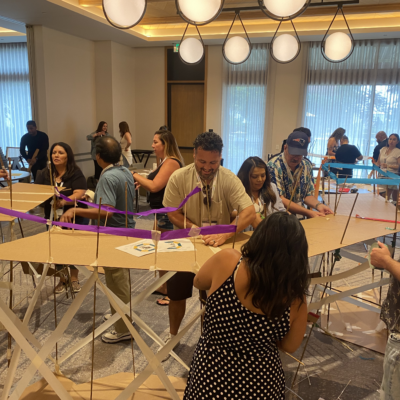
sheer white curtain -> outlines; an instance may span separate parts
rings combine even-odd
[[[11,43],[9,44],[0,44],[0,145],[5,153],[7,147],[19,147],[21,137],[26,131],[26,122],[31,119],[31,103],[29,77],[29,68],[27,48],[26,43]]]
[[[254,44],[250,58],[246,62],[240,65],[231,65],[224,60],[223,81],[222,131],[222,136],[224,144],[223,157],[225,166],[233,172],[237,173],[244,160],[252,155],[262,157],[266,109],[267,83],[268,48],[266,44]]]
[[[326,154],[328,138],[336,128],[341,127],[345,129],[351,143],[358,147],[363,155],[371,156],[375,145],[375,136],[378,131],[383,130],[389,134],[400,132],[400,106],[399,102],[400,86],[400,39],[381,41],[356,41],[355,49],[352,55],[347,61],[337,64],[330,63],[321,56],[320,43],[310,43],[308,65],[308,76],[303,121],[303,125],[312,130],[312,139],[311,152],[317,154]],[[321,160],[315,159],[316,164]]]

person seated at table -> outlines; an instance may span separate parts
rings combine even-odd
[[[100,179],[100,175],[102,171],[101,167],[98,164],[96,158],[96,147],[95,149],[96,142],[100,137],[107,136],[111,136],[108,132],[108,126],[107,122],[103,121],[100,121],[96,130],[96,131],[86,136],[87,140],[91,141],[91,156],[94,162],[95,170],[95,178],[97,181]]]
[[[184,166],[184,162],[175,139],[173,135],[165,125],[154,134],[152,146],[157,160],[161,161],[157,168],[149,174],[146,178],[133,171],[132,174],[137,184],[137,189],[140,185],[150,192],[148,199],[151,209],[159,209],[163,208],[163,200],[166,186],[171,176],[175,171]],[[173,225],[168,218],[167,213],[156,214],[157,224],[154,228],[162,232],[170,230],[173,230]],[[167,284],[165,283],[153,293],[165,296],[161,299],[157,300],[157,304],[161,306],[169,306],[169,299],[167,296]],[[164,276],[166,271],[160,271],[160,277]]]
[[[174,172],[169,180],[165,191],[163,203],[164,207],[178,207],[185,197],[200,183],[202,189],[200,193],[190,198],[186,204],[186,216],[183,209],[168,213],[168,217],[175,227],[179,229],[215,225],[229,225],[231,214],[236,208],[239,212],[237,231],[240,232],[252,223],[256,216],[253,204],[240,180],[234,173],[220,165],[223,145],[221,137],[213,132],[206,132],[198,135],[194,142],[194,163],[189,165]],[[169,308],[170,330],[167,341],[177,335],[179,328],[185,314],[186,300],[192,296],[194,274],[190,272],[179,272],[167,281],[167,289],[170,300]],[[220,246],[233,237],[234,233],[203,235],[204,244],[215,247]],[[235,220],[231,225],[235,225]]]
[[[29,132],[22,136],[20,143],[20,153],[23,158],[27,161],[31,169],[34,181],[36,178],[37,171],[38,171],[46,167],[48,159],[47,156],[47,152],[49,148],[49,140],[47,134],[41,131],[37,130],[37,126],[35,121],[29,120],[26,125]]]
[[[266,214],[269,215],[278,211],[286,211],[278,192],[275,184],[271,182],[271,177],[266,164],[260,157],[250,157],[244,161],[244,162],[240,168],[237,176],[242,182],[247,194],[249,195],[254,205],[256,217],[251,225],[244,230],[247,231],[251,231],[255,229],[265,217],[264,208],[266,206]],[[233,217],[237,216],[235,211]]]
[[[307,156],[307,149],[309,144],[307,135],[302,132],[294,132],[290,134],[284,147],[284,152],[270,160],[267,165],[271,176],[271,182],[275,184],[279,194],[285,207],[288,208],[290,203],[290,212],[311,218],[334,213],[331,209],[317,200],[314,196],[314,183],[312,173],[312,166],[310,162],[302,157]],[[303,207],[303,203],[308,206],[315,209],[316,211],[310,210]],[[299,181],[295,191],[296,182]]]
[[[133,164],[132,163],[132,157],[131,148],[132,140],[132,136],[130,132],[129,126],[127,122],[124,121],[119,123],[119,128],[120,136],[121,138],[120,143],[122,150],[122,163],[121,165],[128,167]]]
[[[387,171],[395,174],[399,174],[398,173],[400,162],[400,149],[396,147],[400,140],[399,135],[394,133],[389,136],[388,143],[387,147],[383,147],[380,151],[378,159],[377,164],[383,171]],[[388,186],[384,186],[385,191],[388,199],[393,199],[391,200],[396,204],[399,194],[398,186],[394,185],[390,185]]]
[[[349,144],[349,139],[345,134],[341,140],[341,146],[337,149],[336,154],[336,162],[346,164],[354,164],[364,158],[357,147]],[[345,177],[352,178],[353,176],[353,169],[349,168],[338,169],[336,168],[331,168],[330,171],[334,173],[338,178],[347,178]]]
[[[382,305],[381,312],[381,318],[386,324],[388,331],[388,337],[383,366],[383,377],[380,391],[382,400],[391,400],[399,397],[400,389],[400,262],[393,259],[387,247],[382,242],[377,242],[380,248],[376,248],[371,251],[370,260],[372,266],[379,268],[384,269],[392,276],[390,285],[387,294],[387,296]]]
[[[341,128],[337,128],[332,134],[329,138],[327,146],[327,151],[326,155],[331,156],[335,156],[337,151],[337,150],[341,144],[341,141],[346,131],[345,129]]]
[[[101,199],[103,206],[122,211],[134,212],[134,202],[135,194],[134,181],[132,175],[126,167],[119,165],[120,159],[122,153],[121,146],[115,138],[103,136],[96,141],[96,159],[102,171],[95,193],[94,202],[98,205]],[[130,276],[129,269],[123,268],[104,268],[107,287],[126,305],[130,299]],[[116,343],[122,341],[131,339],[131,335],[123,320],[121,319],[114,324],[114,329],[102,336],[103,342],[110,343]],[[115,213],[101,209],[100,212],[100,217],[102,221],[106,220],[106,226],[110,227],[125,228],[126,220],[125,214]],[[84,217],[90,219],[98,220],[99,208],[76,208],[76,216]],[[64,213],[60,220],[63,222],[72,222],[74,217],[74,212],[70,209]],[[128,228],[135,228],[135,222],[132,215],[128,214]],[[125,183],[127,183],[127,204],[125,200]],[[109,319],[111,314],[106,314],[104,319]],[[112,314],[116,311],[110,305]]]
[[[74,154],[71,148],[68,144],[62,142],[58,142],[53,144],[50,150],[52,181],[50,177],[50,169],[47,167],[38,171],[35,184],[49,185],[53,182],[56,187],[61,187],[65,188],[61,193],[70,200],[58,199],[55,207],[57,214],[55,217],[51,215],[53,210],[53,200],[50,199],[44,203],[45,219],[56,219],[69,209],[74,209],[75,201],[80,200],[84,195],[87,189],[86,179],[81,170],[77,165],[74,158]],[[71,282],[74,292],[79,292],[81,289],[78,277],[78,269],[70,264]],[[66,277],[61,273],[59,282],[55,289],[55,293],[58,294],[65,292],[67,283]],[[88,220],[78,216],[76,216],[76,224],[88,225]],[[77,202],[77,207],[87,208],[85,206]],[[57,265],[56,268],[59,271],[64,267]]]
[[[298,131],[305,133],[307,135],[309,142],[311,142],[311,138],[312,134],[311,135],[311,130],[305,127],[294,128],[293,132]],[[287,139],[283,140],[280,153],[282,153],[284,150],[284,144],[285,146]],[[274,155],[273,157],[275,157]]]
[[[233,249],[225,249],[210,258],[202,267],[194,279],[194,286],[200,290],[208,290],[208,295],[203,330],[195,351],[183,400],[197,400],[214,397],[214,393],[223,393],[223,397],[229,399],[283,399],[285,391],[285,378],[279,353],[279,349],[289,353],[295,352],[302,342],[307,324],[307,306],[306,299],[309,283],[308,245],[303,227],[296,217],[285,212],[278,212],[272,214],[260,223],[247,243],[243,245],[240,252]],[[231,371],[241,371],[236,376]]]

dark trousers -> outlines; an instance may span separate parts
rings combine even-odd
[[[103,169],[99,166],[96,160],[92,160],[94,161],[95,171],[95,179],[99,180],[100,178],[101,173]]]
[[[47,165],[47,159],[43,160],[37,160],[37,162],[32,166],[31,170],[33,177],[34,182],[36,179],[37,171],[40,170],[44,169]]]

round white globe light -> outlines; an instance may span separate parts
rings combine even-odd
[[[279,61],[284,63],[292,61],[297,55],[299,48],[299,44],[295,37],[289,34],[282,34],[275,39],[272,45],[272,49],[274,58]]]
[[[351,38],[347,34],[340,32],[336,32],[330,35],[329,35],[325,42],[324,50],[325,54],[330,60],[335,61],[340,61],[346,58],[350,53],[352,49],[352,43]]]
[[[290,17],[295,14],[302,9],[302,7],[306,4],[307,0],[263,0],[264,5],[269,12],[279,17],[284,18]]]
[[[183,61],[189,64],[195,64],[199,62],[203,58],[204,52],[204,48],[202,43],[199,39],[195,38],[185,38],[179,47],[179,55]]]
[[[250,54],[251,49],[249,43],[245,38],[238,36],[233,36],[227,40],[224,46],[224,53],[227,61],[233,64],[238,64],[242,63],[247,60]]]
[[[180,10],[187,21],[191,21],[197,24],[205,23],[210,22],[217,16],[223,2],[223,0],[177,0],[178,5]]]
[[[145,12],[146,8],[146,0],[103,0],[103,9],[110,22],[110,23],[118,25],[123,28],[132,27],[139,23],[143,16]]]

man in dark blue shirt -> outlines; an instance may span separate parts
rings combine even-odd
[[[47,134],[41,131],[38,131],[35,121],[27,121],[27,127],[28,133],[22,136],[20,143],[20,153],[25,160],[29,163],[34,180],[36,179],[37,171],[42,169],[47,166],[47,152],[49,148],[49,140]]]
[[[344,135],[341,141],[341,145],[336,152],[335,156],[337,163],[348,164],[354,164],[358,161],[362,160],[363,157],[357,147],[349,144],[349,140],[347,136]],[[349,168],[345,168],[341,169],[331,168],[331,172],[335,173],[339,178],[343,178],[347,177],[351,178],[353,175],[353,169]]]

